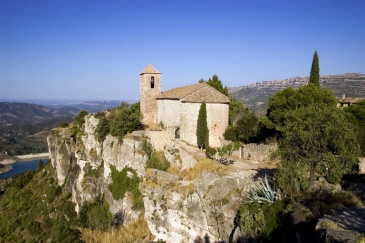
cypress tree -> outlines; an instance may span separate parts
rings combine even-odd
[[[319,60],[317,51],[315,51],[313,58],[310,74],[309,83],[312,84],[316,85],[316,86],[320,87],[320,83],[319,64]]]
[[[197,144],[199,148],[205,148],[208,146],[209,136],[209,132],[207,124],[206,104],[207,103],[203,102],[200,107],[199,114],[197,122],[197,128],[196,132],[197,138]]]

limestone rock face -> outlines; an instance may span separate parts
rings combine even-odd
[[[234,219],[241,202],[242,196],[251,186],[251,177],[255,172],[246,173],[246,177],[241,174],[235,173],[220,175],[210,172],[204,172],[194,181],[183,181],[174,175],[156,170],[150,168],[147,172],[141,187],[143,189],[145,210],[145,217],[152,233],[158,238],[170,242],[180,242],[187,239],[191,241],[197,239],[207,237],[212,241],[227,240],[229,236],[234,228]]]
[[[94,134],[99,120],[90,114],[85,117],[85,123],[79,133],[75,135],[67,128],[58,128],[53,130],[47,138],[52,167],[54,168],[58,183],[60,186],[64,185],[72,194],[72,199],[76,206],[75,210],[78,212],[81,206],[85,201],[90,202],[94,200],[96,196],[102,194],[106,195],[106,199],[111,206],[109,210],[114,214],[127,209],[130,211],[132,205],[128,199],[117,201],[114,200],[109,191],[109,185],[112,183],[110,173],[110,165],[115,166],[118,171],[122,170],[126,165],[137,171],[139,176],[143,176],[145,172],[145,164],[148,158],[144,154],[142,145],[146,139],[143,132],[135,132],[130,137],[126,137],[121,144],[116,138],[109,135],[103,142],[99,142]],[[140,213],[135,211],[136,215],[129,213],[127,218],[135,219]]]
[[[108,134],[102,143],[96,138],[95,130],[99,120],[92,115],[86,115],[84,124],[76,135],[71,132],[69,128],[55,128],[48,137],[49,151],[53,168],[59,184],[72,193],[72,199],[76,206],[75,210],[78,212],[83,203],[93,201],[98,195],[103,194],[109,205],[110,212],[114,215],[123,215],[124,224],[134,222],[143,214],[150,230],[155,237],[169,242],[183,242],[209,238],[211,242],[223,240],[227,241],[234,228],[234,219],[243,197],[251,187],[253,183],[252,177],[257,171],[233,171],[220,174],[204,171],[193,181],[185,180],[178,175],[154,169],[145,169],[148,158],[143,149],[144,143],[150,139],[147,131],[136,131],[125,136],[122,141]],[[111,182],[111,169],[113,165],[119,172],[127,166],[135,170],[140,178],[139,188],[143,196],[144,209],[134,210],[133,201],[131,194],[126,193],[123,199],[115,200],[109,189]],[[163,148],[165,157],[175,169],[189,171],[197,164],[197,159],[194,153],[181,142],[169,139]],[[165,137],[155,134],[155,138],[160,138],[165,142]]]
[[[64,185],[66,177],[69,173],[71,169],[71,165],[75,162],[76,158],[74,157],[75,153],[76,145],[75,141],[73,138],[71,133],[68,133],[68,131],[63,129],[64,130],[59,130],[51,132],[47,139],[50,157],[52,166],[54,167],[58,182],[59,185]]]

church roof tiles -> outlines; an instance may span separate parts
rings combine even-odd
[[[175,88],[169,90],[160,94],[157,98],[161,100],[166,99],[181,100],[181,102],[198,103],[204,102],[209,103],[228,103],[230,102],[229,98],[212,87],[205,83],[196,84]]]
[[[145,74],[160,74],[160,72],[155,69],[150,63],[140,74],[140,75]]]

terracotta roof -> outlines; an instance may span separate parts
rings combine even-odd
[[[229,98],[212,87],[205,83],[196,84],[175,88],[162,93],[156,99],[168,99],[181,100],[181,102],[199,103],[203,102],[210,103],[228,103],[230,102]]]
[[[160,74],[160,72],[155,69],[150,63],[140,74],[140,75],[145,74]]]

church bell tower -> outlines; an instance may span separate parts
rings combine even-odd
[[[156,70],[150,63],[140,74],[140,108],[142,115],[142,123],[145,125],[151,125],[157,123],[157,102],[156,98],[161,92],[161,73]]]

